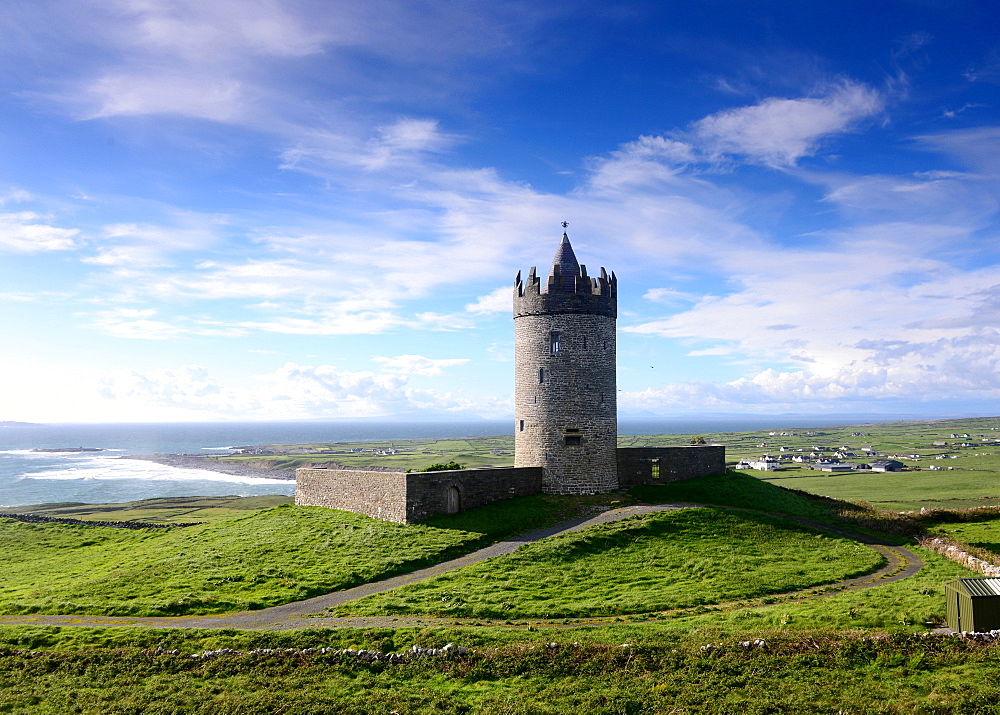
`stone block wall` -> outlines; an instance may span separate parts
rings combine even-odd
[[[700,445],[694,446],[621,448],[617,449],[618,476],[620,487],[624,489],[641,484],[661,484],[691,478],[725,473],[725,447],[718,445]]]
[[[491,468],[410,473],[369,469],[327,468],[301,468],[296,470],[296,490],[295,501],[296,505],[319,506],[361,513],[374,518],[401,523],[409,523],[452,511],[464,511],[502,499],[541,492],[542,467],[498,467]]]
[[[360,513],[374,518],[401,523],[412,523],[435,515],[472,509],[498,500],[543,492],[544,469],[540,466],[524,466],[407,473],[375,469],[327,468],[301,468],[296,471],[296,504],[332,508]],[[721,446],[679,446],[652,448],[617,448],[617,483],[622,489],[641,484],[658,484],[725,472],[725,448]]]
[[[295,505],[319,506],[356,512],[378,519],[403,523],[407,521],[406,496],[406,474],[401,471],[394,471],[336,468],[298,468],[296,472]]]
[[[498,500],[537,493],[542,490],[542,467],[491,467],[485,468],[428,472],[405,473],[407,497],[407,521],[411,522],[449,512],[448,495],[450,489],[457,489],[457,511],[463,511],[485,505]]]

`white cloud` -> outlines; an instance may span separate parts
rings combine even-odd
[[[958,158],[966,165],[994,179],[1000,174],[1000,127],[989,126],[971,128],[933,135],[926,135],[915,138],[919,145],[926,148],[945,153]]]
[[[634,159],[654,159],[661,160],[674,164],[686,164],[697,160],[697,156],[692,146],[688,143],[660,136],[651,136],[643,135],[636,140],[623,144],[614,155]]]
[[[284,317],[263,321],[241,321],[238,325],[242,329],[294,335],[345,335],[381,333],[405,323],[403,319],[389,312],[364,311],[360,312],[338,310],[334,307],[328,307],[320,316],[306,318]]]
[[[508,399],[482,398],[407,388],[407,377],[402,375],[344,371],[330,365],[309,366],[289,362],[270,373],[255,376],[249,384],[232,385],[215,377],[207,367],[194,365],[143,371],[133,370],[107,371],[99,383],[99,393],[104,399],[101,409],[104,414],[144,412],[151,415],[167,409],[172,415],[183,414],[189,419],[206,419],[237,416],[253,419],[290,419],[312,417],[343,418],[399,415],[417,411],[444,413],[475,414],[486,416],[506,415],[510,408]]]
[[[113,267],[155,267],[165,265],[160,249],[150,246],[98,246],[96,255],[82,258],[81,262],[91,265]]]
[[[71,250],[78,247],[79,230],[60,228],[39,222],[41,218],[37,213],[27,212],[0,214],[0,249],[17,253],[30,253]]]
[[[822,96],[790,99],[782,98],[769,98],[756,105],[729,110],[710,115],[694,123],[691,128],[691,137],[707,154],[716,156],[734,155],[772,166],[791,166],[803,157],[813,154],[822,138],[850,130],[859,121],[873,116],[883,109],[883,100],[875,90],[859,84],[846,82],[827,90]]]
[[[695,302],[702,296],[692,293],[669,288],[650,288],[642,297],[646,300],[656,303],[671,304],[686,302]]]
[[[175,318],[172,322],[156,319],[158,313],[157,309],[147,308],[142,309],[121,307],[97,312],[88,326],[113,337],[146,340],[166,340],[185,335],[228,336],[239,335],[246,332],[240,327],[216,321]]]
[[[30,193],[21,189],[11,189],[4,193],[0,193],[0,206],[6,205],[8,203],[19,203],[27,201],[33,198]]]
[[[404,0],[372,0],[363,4],[346,0],[210,0],[48,0],[44,3],[16,4],[7,15],[6,54],[21,68],[38,65],[49,71],[45,90],[34,94],[68,107],[80,118],[168,114],[260,127],[294,136],[309,126],[335,127],[332,132],[357,137],[361,127],[372,125],[347,105],[361,97],[433,96],[444,92],[459,94],[482,77],[464,66],[463,60],[501,54],[509,62],[529,49],[520,41],[542,19],[562,11],[557,8],[453,3],[415,5]],[[301,102],[296,91],[302,84],[318,81],[329,91],[325,101]],[[413,131],[393,134],[389,139],[407,141],[417,136]],[[310,77],[301,72],[308,57]]]
[[[95,328],[114,337],[153,340],[164,340],[175,337],[183,331],[173,324],[163,321],[153,319],[157,312],[153,309],[116,308],[112,310],[102,311],[95,316],[91,325]]]
[[[369,142],[368,151],[357,153],[356,159],[360,165],[369,170],[382,169],[427,152],[440,152],[451,143],[452,139],[440,131],[437,120],[404,117],[389,125],[384,125],[377,128],[377,137]]]
[[[513,303],[513,286],[502,286],[485,295],[479,296],[474,303],[467,304],[464,309],[471,313],[479,315],[493,314],[511,312]]]
[[[102,117],[156,114],[176,114],[224,122],[237,118],[246,98],[244,89],[237,80],[204,80],[194,83],[190,75],[185,74],[177,76],[123,75],[104,76],[90,84],[83,92],[94,106],[84,113],[83,118],[92,119]]]
[[[467,364],[471,361],[465,358],[441,359],[434,359],[412,354],[393,357],[372,357],[374,361],[382,364],[385,370],[402,374],[409,374],[427,376],[438,376],[443,375],[446,368]]]

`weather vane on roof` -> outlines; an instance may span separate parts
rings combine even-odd
[[[568,227],[569,225],[570,224],[566,221],[561,222],[561,224],[564,229]]]

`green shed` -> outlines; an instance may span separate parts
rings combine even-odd
[[[948,627],[958,632],[984,632],[1000,629],[1000,578],[992,577],[960,578],[945,585],[947,620]]]

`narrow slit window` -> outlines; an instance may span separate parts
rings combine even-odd
[[[520,419],[519,424],[519,431],[523,432],[525,428],[525,421]]]
[[[541,384],[545,382],[545,368],[540,368],[539,371],[538,376],[539,384]]]
[[[582,338],[582,348],[583,350],[587,350],[588,346],[588,340],[586,335],[585,334]]]
[[[560,349],[560,331],[550,331],[550,354],[555,355],[559,353]]]

